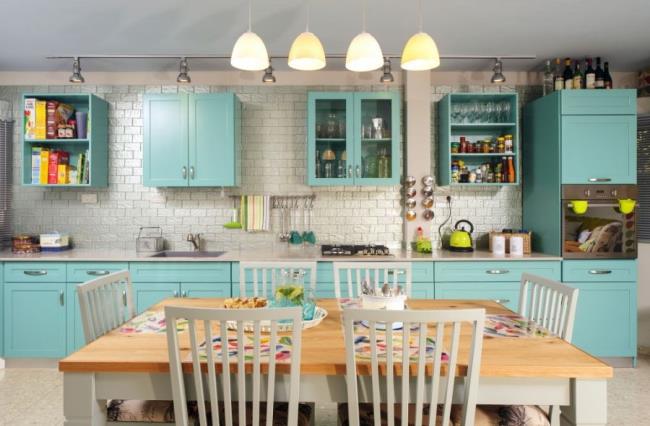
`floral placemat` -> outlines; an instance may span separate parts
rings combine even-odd
[[[290,362],[292,343],[291,337],[285,336],[278,336],[276,343],[276,349],[275,358],[276,362]],[[225,350],[227,350],[230,362],[236,362],[239,353],[237,336],[234,334],[229,334],[225,346]],[[245,363],[254,361],[254,336],[250,334],[244,334],[245,341],[243,346]],[[270,336],[261,336],[260,345],[260,360],[263,362],[268,362],[270,353]],[[224,345],[221,336],[212,337],[212,342],[213,356],[216,361],[221,362]],[[206,344],[204,340],[199,347],[199,355],[202,361],[207,359]]]
[[[548,330],[529,320],[517,314],[491,314],[486,316],[484,335],[495,337],[512,337],[516,338],[529,337],[542,338],[556,336]]]
[[[164,311],[146,311],[135,317],[120,327],[120,332],[125,334],[144,333],[166,333],[166,323]],[[187,320],[179,319],[177,322],[177,330],[180,331],[187,329],[188,324]]]
[[[360,361],[369,361],[372,357],[370,336],[364,333],[364,328],[356,327],[355,334],[355,351],[356,359]],[[418,362],[420,351],[418,341],[420,337],[416,334],[410,334],[408,344],[409,362]],[[393,332],[393,358],[394,362],[402,362],[403,340],[403,336],[401,332]],[[386,360],[388,351],[387,350],[386,333],[378,331],[376,334],[377,356],[379,360]],[[436,346],[434,338],[427,337],[426,341],[425,358],[431,360],[434,355]],[[448,361],[448,354],[444,351],[441,356],[443,362]]]

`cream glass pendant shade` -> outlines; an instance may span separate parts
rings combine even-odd
[[[320,70],[326,66],[325,52],[321,43],[317,36],[309,31],[305,31],[298,36],[294,41],[290,49],[288,60],[288,66],[296,70],[307,71]]]
[[[440,64],[440,58],[437,46],[433,38],[426,33],[422,32],[418,32],[408,40],[403,50],[401,60],[401,68],[410,71],[422,71],[437,68]]]
[[[383,54],[380,46],[376,39],[370,34],[364,31],[357,35],[351,42],[348,48],[346,56],[346,68],[351,71],[360,72],[364,72],[376,70],[383,66],[384,60]]]
[[[233,48],[231,59],[231,65],[235,68],[247,71],[261,71],[266,69],[269,65],[269,59],[267,50],[263,41],[258,35],[251,31],[247,31],[240,36]]]

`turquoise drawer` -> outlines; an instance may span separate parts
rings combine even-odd
[[[66,264],[55,262],[6,262],[4,270],[4,282],[28,282],[32,283],[43,282],[51,283],[56,282],[66,282]]]
[[[562,262],[562,280],[566,282],[592,282],[596,281],[609,282],[632,282],[637,280],[637,260],[568,260]]]
[[[237,292],[239,292],[240,272],[240,262],[233,262],[231,265],[231,272],[233,287],[233,291],[237,286]],[[247,281],[252,287],[253,278],[250,269],[247,273]],[[308,271],[305,276],[305,282],[309,283],[311,280],[310,274]],[[317,281],[320,281],[320,263],[317,270]],[[259,282],[261,286],[261,272],[258,276]],[[268,276],[268,283],[271,283],[270,278],[271,280],[270,272]],[[331,270],[330,275],[331,277]]]
[[[637,106],[636,95],[636,90],[616,89],[618,90],[593,90],[561,91],[561,110],[563,115],[636,115]]]
[[[229,262],[138,262],[130,264],[130,270],[133,282],[231,282],[231,267]]]
[[[448,282],[444,283],[435,283],[435,299],[442,299],[475,300],[494,300],[512,310],[516,311],[518,307],[520,288],[519,282],[491,282],[487,283],[481,282]]]
[[[433,282],[434,273],[433,262],[411,262],[412,274],[412,282]],[[335,262],[319,262],[317,270],[317,282],[334,282],[333,263]],[[405,279],[400,277],[402,283]],[[341,277],[342,281],[345,277]]]
[[[556,280],[561,280],[561,265],[560,261],[525,261],[513,260],[511,261],[490,261],[474,262],[464,261],[442,262],[435,262],[435,282],[467,282],[471,281],[484,282],[519,282],[523,273],[528,273]]]
[[[128,263],[124,262],[75,262],[67,264],[67,281],[73,283],[81,283],[116,272],[124,270],[128,270]]]

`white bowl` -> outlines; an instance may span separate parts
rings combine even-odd
[[[390,296],[389,297],[383,296],[361,295],[361,304],[364,309],[376,309],[399,310],[404,310],[405,308],[406,295]]]

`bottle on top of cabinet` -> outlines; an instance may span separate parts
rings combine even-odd
[[[557,91],[565,89],[564,88],[564,80],[560,65],[560,58],[558,57],[555,61],[554,85],[554,89]]]

